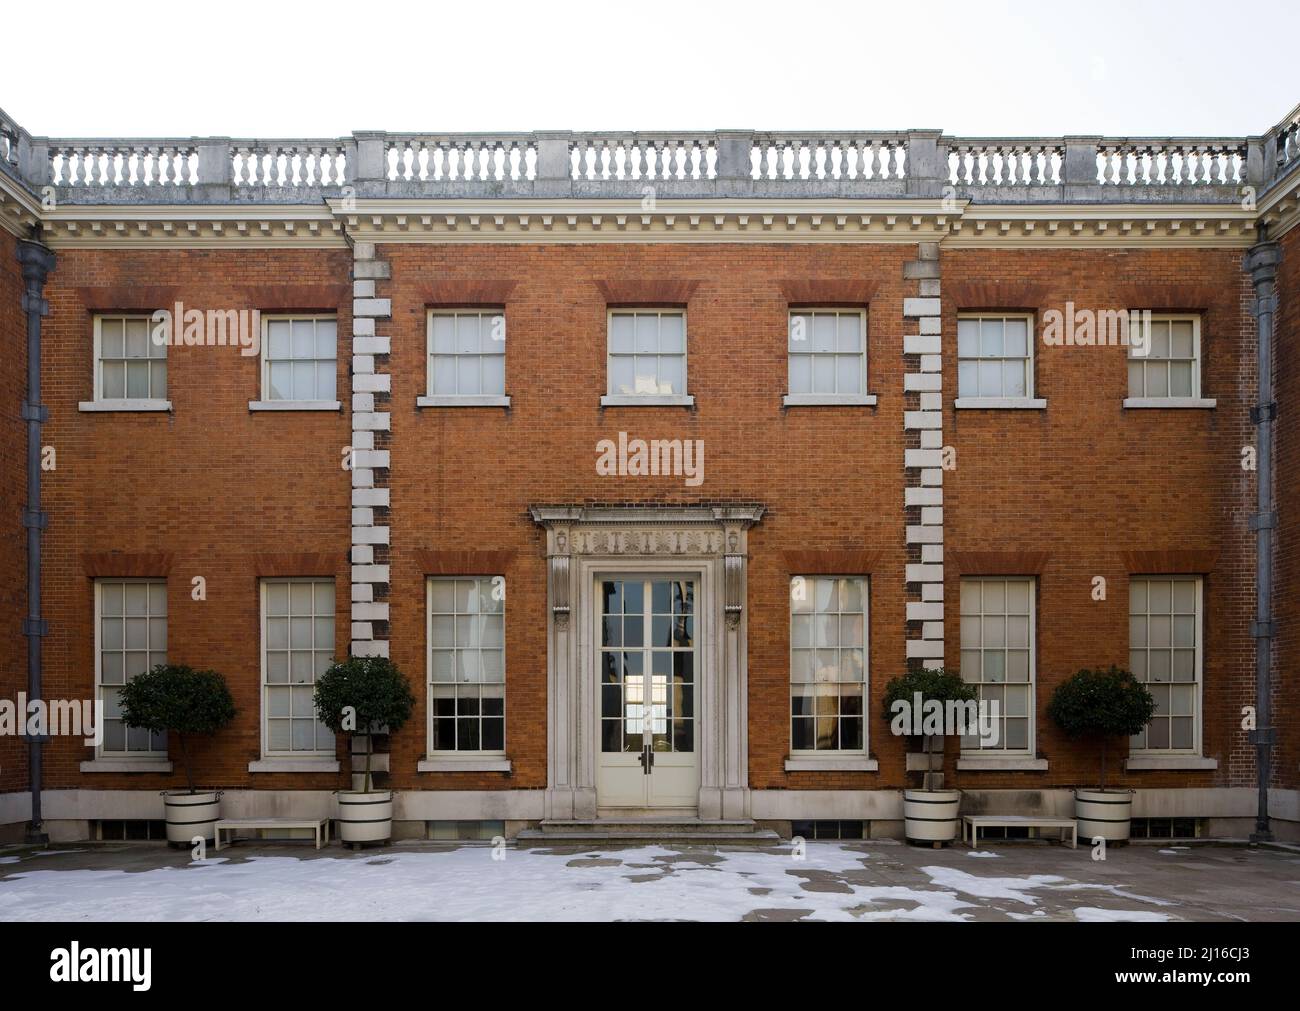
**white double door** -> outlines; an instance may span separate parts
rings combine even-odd
[[[652,577],[599,577],[596,583],[595,650],[599,721],[596,801],[601,809],[659,809],[692,812],[698,808],[700,780],[698,753],[698,689],[701,655],[698,639],[698,583],[694,578]]]

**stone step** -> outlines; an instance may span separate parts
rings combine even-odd
[[[539,828],[522,830],[516,838],[516,845],[526,848],[560,846],[585,847],[658,845],[677,846],[780,846],[783,839],[772,829],[759,829],[750,821],[649,820],[637,821],[543,821]]]
[[[648,830],[668,834],[676,832],[697,833],[744,833],[754,831],[756,827],[754,821],[747,819],[719,820],[703,820],[696,818],[637,818],[615,819],[610,818],[582,820],[543,820],[538,824],[542,833],[563,832],[642,832]]]

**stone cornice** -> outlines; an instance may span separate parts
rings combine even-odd
[[[1158,246],[1248,247],[1255,241],[1256,212],[1237,206],[1197,204],[1164,204],[1052,205],[970,205],[952,222],[951,233],[943,242],[950,249],[1003,246],[1084,248],[1093,247],[1118,248]]]
[[[39,202],[21,185],[7,175],[4,171],[0,171],[0,227],[21,238],[31,237],[33,227],[42,220],[42,211]]]
[[[1255,242],[1257,222],[1267,220],[1279,236],[1300,220],[1300,170],[1294,187],[1275,187],[1259,211],[1225,204],[984,204],[916,198],[857,200],[807,198],[784,200],[658,200],[651,211],[632,200],[335,200],[317,205],[62,205],[43,212],[0,196],[0,217],[13,232],[40,220],[52,248],[221,248],[226,247],[339,248],[350,238],[383,243],[903,243],[938,240],[947,248],[1039,247],[1083,248],[1200,247],[1243,248]]]

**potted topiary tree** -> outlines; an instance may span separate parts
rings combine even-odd
[[[175,732],[179,740],[187,791],[164,791],[164,800],[167,840],[172,845],[187,845],[197,836],[213,840],[218,819],[221,791],[196,791],[189,751],[189,738],[194,734],[211,735],[230,723],[236,710],[224,678],[214,670],[196,670],[184,665],[160,664],[128,681],[118,690],[123,724],[157,733]]]
[[[351,738],[369,736],[383,728],[389,733],[396,732],[410,717],[415,701],[406,678],[387,657],[350,657],[331,666],[317,679],[314,698],[318,718],[335,733]],[[393,796],[391,790],[373,790],[370,748],[366,748],[362,790],[339,791],[339,836],[344,843],[384,842],[392,837]]]
[[[955,839],[958,833],[961,792],[956,789],[944,789],[940,787],[947,732],[953,729],[945,718],[960,705],[964,714],[978,699],[978,691],[957,673],[943,668],[912,670],[886,684],[883,716],[892,723],[896,733],[921,738],[927,758],[921,790],[904,789],[904,825],[906,839],[938,845]],[[933,756],[936,750],[926,738],[938,737],[939,771],[933,768]],[[937,703],[939,719],[934,718]]]
[[[1120,841],[1129,839],[1133,790],[1129,789],[1111,790],[1106,787],[1107,750],[1111,740],[1136,734],[1143,730],[1154,714],[1155,702],[1151,693],[1127,671],[1112,665],[1108,670],[1081,670],[1058,686],[1054,692],[1047,710],[1049,716],[1071,739],[1096,739],[1100,744],[1100,775],[1098,789],[1075,788],[1075,811],[1079,833],[1088,839],[1101,837],[1109,841]]]

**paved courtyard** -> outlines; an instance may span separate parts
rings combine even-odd
[[[1018,920],[1067,921],[1300,920],[1300,851],[1222,845],[1113,847],[1104,861],[1094,861],[1089,849],[1004,842],[973,853],[965,848],[923,849],[892,842],[808,843],[804,860],[795,859],[789,847],[762,850],[664,847],[498,850],[483,846],[439,848],[421,842],[353,853],[336,846],[317,852],[309,846],[242,843],[200,862],[156,844],[68,845],[47,850],[0,849],[0,920],[638,920]]]

